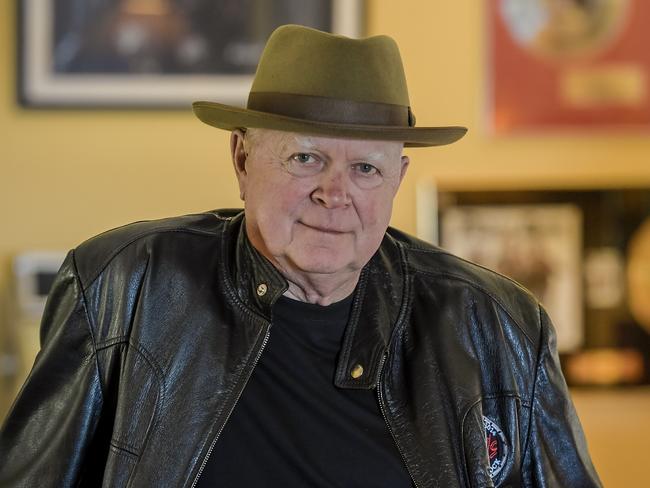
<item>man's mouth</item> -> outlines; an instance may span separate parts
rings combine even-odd
[[[330,227],[318,225],[312,225],[299,221],[300,224],[310,229],[315,230],[319,232],[335,235],[345,234],[347,231]]]

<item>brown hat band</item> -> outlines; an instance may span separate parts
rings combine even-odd
[[[307,95],[269,92],[250,92],[248,100],[247,109],[318,122],[343,124],[364,125],[411,127],[415,126],[415,118],[409,107],[391,104],[370,102],[362,102]]]

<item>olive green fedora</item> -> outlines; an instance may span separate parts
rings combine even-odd
[[[457,141],[467,132],[466,128],[457,126],[437,127],[415,127],[415,118],[411,110],[404,71],[397,44],[389,36],[376,36],[363,39],[353,39],[297,25],[283,25],[272,33],[261,56],[249,96],[246,108],[205,101],[193,102],[193,111],[199,119],[209,125],[226,130],[242,128],[263,128],[336,137],[400,141],[409,147],[444,145]]]

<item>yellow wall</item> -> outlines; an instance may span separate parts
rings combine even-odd
[[[0,261],[5,267],[10,254],[23,249],[47,247],[67,248],[97,232],[128,221],[203,210],[209,208],[240,205],[227,156],[227,134],[197,122],[190,111],[90,111],[23,110],[15,102],[15,2],[4,1],[0,3],[0,210]],[[441,186],[474,188],[519,185],[530,187],[638,186],[650,184],[650,134],[613,135],[608,133],[540,136],[490,137],[483,124],[484,57],[484,29],[481,3],[475,0],[394,2],[385,0],[368,1],[367,32],[392,34],[400,45],[409,80],[412,103],[420,124],[465,124],[471,131],[461,143],[443,148],[410,150],[413,165],[396,202],[393,224],[408,231],[415,231],[415,182],[435,178]]]
[[[8,262],[13,253],[27,249],[53,248],[66,249],[100,231],[130,221],[239,205],[235,182],[227,157],[227,134],[199,123],[189,111],[43,111],[20,109],[15,100],[15,1],[1,0],[0,9],[0,287],[8,279]],[[367,16],[368,34],[383,33],[393,36],[399,43],[408,75],[412,104],[420,125],[463,124],[471,129],[463,142],[444,148],[411,150],[412,166],[396,202],[393,224],[408,231],[415,232],[415,186],[418,181],[435,179],[442,187],[477,188],[531,187],[650,186],[650,133],[617,135],[606,132],[539,136],[490,137],[483,124],[485,46],[482,1],[472,0],[438,1],[424,0],[410,1],[369,0]]]
[[[648,439],[650,435],[650,389],[607,389],[577,390],[572,393],[573,400],[582,423],[589,446],[591,456],[604,486],[608,488],[638,488],[650,486],[650,475],[648,471]]]
[[[413,162],[410,172],[398,198],[394,219],[394,224],[412,232],[415,227],[415,185],[417,181],[435,178],[440,186],[458,188],[499,188],[517,186],[534,188],[645,186],[650,185],[650,130],[640,133],[624,135],[605,132],[494,137],[486,129],[485,102],[486,33],[483,11],[484,1],[471,0],[398,2],[375,0],[370,3],[369,29],[371,33],[381,32],[393,36],[399,44],[406,68],[412,105],[419,125],[458,124],[469,126],[469,133],[460,143],[443,148],[410,150]]]

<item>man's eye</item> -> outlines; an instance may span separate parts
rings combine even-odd
[[[359,163],[355,165],[355,169],[360,173],[364,175],[370,175],[370,176],[378,174],[378,169],[374,166],[368,163]]]
[[[293,159],[298,162],[302,164],[307,164],[316,162],[316,160],[311,154],[305,153],[298,153],[291,157]]]
[[[289,173],[297,177],[312,176],[320,172],[323,167],[323,161],[318,156],[308,153],[294,153],[285,163],[285,167]]]

